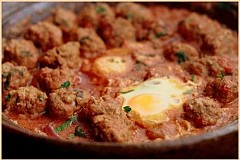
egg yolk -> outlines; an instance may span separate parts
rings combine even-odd
[[[130,105],[133,110],[137,110],[141,114],[147,115],[155,113],[155,114],[159,112],[160,109],[161,111],[161,107],[158,106],[161,106],[161,101],[157,95],[151,94],[141,94],[143,95],[139,95],[132,98],[128,101],[128,105]]]

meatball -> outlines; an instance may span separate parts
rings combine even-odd
[[[40,87],[44,90],[49,93],[50,92],[57,89],[62,88],[66,88],[70,86],[71,85],[72,77],[72,71],[66,68],[59,68],[53,69],[45,67],[46,68],[42,68],[40,71],[38,79]]]
[[[202,45],[201,48],[204,55],[237,55],[238,53],[238,39],[237,35],[234,34],[234,32],[228,29],[221,29],[215,32],[217,33],[214,34],[209,34],[205,35],[202,41]]]
[[[210,96],[216,99],[220,102],[224,103],[228,103],[231,102],[237,98],[238,98],[238,82],[237,77],[227,76],[220,78],[216,78],[213,82],[209,82],[206,87],[205,90],[205,94],[208,96]]]
[[[208,97],[196,97],[198,98],[191,99],[186,101],[183,105],[184,112],[184,116],[190,121],[197,127],[203,127],[208,125],[212,125],[216,124],[219,118],[221,117],[222,113],[221,107],[220,103],[219,103]]]
[[[200,42],[201,41],[203,36],[208,34],[212,34],[216,32],[216,30],[222,29],[221,28],[220,24],[215,21],[212,20],[206,16],[201,15],[194,13],[192,13],[179,23],[178,30],[179,32],[185,39],[190,40],[195,40]]]
[[[5,101],[5,106],[7,111],[12,111],[21,114],[30,115],[34,115],[39,114],[45,111],[46,107],[47,95],[43,92],[32,86],[27,86],[29,87],[21,87],[16,90],[11,90],[8,95],[8,99],[6,100]]]
[[[62,40],[62,32],[60,28],[48,22],[37,22],[39,23],[30,26],[24,35],[26,39],[32,40],[35,44],[35,45],[39,47],[44,51],[45,51],[54,47],[59,46],[63,43]]]
[[[90,98],[90,94],[89,93],[85,91],[80,89],[76,89],[69,91],[65,88],[64,88],[57,90],[49,95],[49,99],[48,104],[50,114],[51,114],[60,118],[67,119],[73,115],[73,113],[86,105]]]
[[[190,59],[194,57],[198,57],[199,55],[198,51],[192,46],[184,43],[175,42],[177,43],[173,43],[166,48],[163,53],[166,59],[169,59],[167,60],[172,61],[180,63],[185,62],[185,61]]]
[[[210,57],[205,57],[198,59],[196,59],[196,58],[183,64],[183,68],[191,74],[193,74],[203,76],[210,76],[217,77],[221,76],[221,74],[227,75],[231,75],[233,72],[233,68],[230,62],[227,58],[224,58],[212,56]]]
[[[25,66],[14,66],[12,63],[8,62],[7,62],[2,64],[2,85],[5,90],[17,89],[17,88],[21,87],[26,86],[29,81],[31,80],[31,76],[29,72]]]
[[[101,19],[105,21],[113,21],[115,17],[115,14],[109,5],[105,3],[99,3],[95,4],[89,4],[85,6],[82,8],[81,9],[79,14],[78,19],[79,26],[83,27],[92,28],[97,30],[99,27],[99,22]]]
[[[116,8],[116,15],[127,19],[132,22],[132,23],[136,30],[136,35],[138,40],[141,40],[147,37],[148,35],[149,30],[150,28],[151,30],[154,19],[153,12],[152,14],[151,10],[144,6],[140,4],[134,3],[119,3]]]
[[[80,47],[81,53],[84,57],[89,58],[94,58],[100,55],[101,51],[107,50],[106,49],[106,47],[103,41],[97,34],[93,29],[89,28],[78,28],[74,33],[72,39],[79,42],[80,43]]]
[[[58,67],[67,67],[73,69],[77,69],[81,66],[80,51],[80,44],[77,42],[69,42],[59,47],[56,47],[50,50],[48,50],[48,52],[39,58],[39,60],[41,67],[57,68]]]
[[[101,25],[100,30],[101,36],[106,43],[109,48],[120,47],[124,42],[125,41],[135,41],[136,38],[135,33],[135,29],[130,22],[122,18],[118,18],[113,22],[101,21]]]
[[[56,8],[58,9],[54,10],[53,15],[53,21],[55,25],[59,26],[61,30],[62,30],[64,34],[68,34],[73,29],[77,27],[77,18],[73,11],[64,9],[65,8]]]
[[[24,39],[12,39],[4,45],[4,60],[7,61],[8,61],[16,65],[26,66],[26,67],[31,69],[32,68],[36,67],[37,61],[39,54],[38,50],[37,49],[32,42]]]

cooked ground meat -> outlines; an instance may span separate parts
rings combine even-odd
[[[89,28],[79,28],[75,31],[74,32],[72,36],[72,39],[79,42],[80,44],[81,55],[84,57],[89,58],[94,58],[100,55],[102,51],[106,50],[106,47],[104,42],[103,41],[97,34],[93,29]]]
[[[229,75],[233,74],[233,68],[229,60],[226,58],[216,57],[213,56],[209,57],[205,57],[196,59],[196,58],[183,64],[183,68],[191,74],[193,74],[203,76],[209,76],[218,77],[222,75],[220,74]]]
[[[78,22],[81,27],[93,28],[97,30],[99,26],[99,22],[100,20],[107,21],[113,21],[115,17],[115,14],[108,4],[104,3],[98,3],[96,4],[89,4],[84,7],[80,10],[80,12],[78,16]]]
[[[163,53],[166,59],[169,59],[167,60],[172,61],[180,63],[184,62],[188,60],[190,60],[195,57],[199,57],[199,53],[198,52],[193,46],[183,43],[182,43],[177,42],[173,43],[166,48]]]
[[[72,74],[74,73],[70,70],[66,68],[59,68],[53,69],[45,67],[41,69],[39,74],[38,81],[41,89],[42,89],[49,93],[50,92],[57,89],[62,88],[61,85],[64,85],[64,81],[68,83],[68,80],[71,86]],[[63,87],[64,89],[64,86]]]
[[[194,13],[192,13],[179,23],[179,27],[178,28],[179,32],[185,39],[190,40],[195,40],[199,42],[201,42],[203,36],[215,33],[217,29],[218,30],[222,28],[221,27],[216,21],[212,20],[206,16],[205,15],[201,15]]]
[[[204,91],[207,96],[210,96],[216,99],[220,102],[225,103],[225,104],[231,102],[237,98],[238,98],[238,81],[236,75],[235,77],[229,76],[223,76],[225,77],[217,78],[214,81],[210,81],[207,85],[205,91]],[[225,107],[224,105],[223,107]]]
[[[29,72],[25,66],[14,66],[12,63],[8,62],[7,62],[2,64],[2,86],[4,90],[9,90],[16,89],[20,87],[26,86],[29,81],[31,80],[31,76]]]
[[[64,37],[65,38],[69,38],[65,36],[69,36],[69,35],[71,31],[72,30],[76,28],[77,28],[77,18],[73,11],[61,8],[58,8],[54,10],[53,15],[53,21],[55,25],[59,26],[62,31],[63,31]]]
[[[190,121],[197,127],[201,127],[209,125],[213,125],[217,123],[218,120],[221,116],[222,112],[220,103],[219,103],[208,97],[198,97],[200,98],[196,98],[188,100],[183,104],[184,114],[185,117]]]
[[[8,100],[5,100],[5,106],[7,111],[12,111],[17,113],[24,114],[35,115],[43,112],[46,108],[47,95],[43,92],[32,86],[28,86],[30,87],[21,87],[16,90],[11,90],[8,95]]]
[[[85,111],[88,116],[89,114],[89,116],[93,123],[92,124],[94,128],[94,132],[97,137],[102,141],[121,142],[131,142],[134,134],[134,132],[136,129],[133,122],[127,118],[126,113],[122,110],[121,106],[122,104],[121,99],[117,98],[118,99],[115,99],[109,96],[104,96],[99,99],[95,100],[91,100],[86,110]]]
[[[16,65],[26,66],[28,68],[32,68],[36,67],[36,63],[39,55],[39,53],[37,49],[34,45],[32,41],[27,40],[23,39],[13,39],[9,41],[4,45],[4,61],[7,61],[12,63]]]
[[[127,19],[132,22],[132,23],[136,30],[136,35],[138,40],[142,40],[147,38],[149,30],[152,26],[153,20],[154,20],[153,15],[150,9],[140,4],[132,3],[119,3],[116,7],[116,15]]]
[[[238,38],[231,30],[227,29],[219,29],[221,30],[217,30],[215,34],[208,34],[204,36],[201,48],[204,55],[234,55],[238,54]]]
[[[90,94],[87,92],[83,90],[79,89],[67,90],[66,88],[62,88],[62,89],[57,90],[52,93],[51,92],[49,96],[48,105],[49,113],[56,117],[63,119],[67,119],[71,117],[75,111],[79,110],[80,108],[85,106],[86,105],[90,98]]]
[[[41,48],[44,52],[45,51],[54,47],[59,46],[63,43],[62,36],[62,32],[60,28],[48,22],[37,22],[39,23],[30,26],[26,32],[24,37],[27,39],[32,40],[36,46]]]
[[[80,51],[80,44],[77,42],[69,42],[59,47],[56,47],[52,49],[47,51],[44,55],[39,58],[39,62],[41,66],[41,67],[45,67],[54,68],[61,67],[65,68],[65,67],[73,69],[77,69],[81,66]]]
[[[137,42],[126,42],[122,47],[127,49],[136,61],[137,63],[141,63],[145,65],[146,66],[152,66],[156,64],[161,63],[163,61],[162,54],[162,50],[158,50],[154,49],[151,45]]]
[[[135,33],[135,29],[130,22],[122,18],[117,18],[116,20],[112,22],[104,21],[100,21],[101,26],[100,29],[101,36],[106,43],[109,48],[120,47],[121,47],[125,40],[126,41],[135,41],[136,38]]]

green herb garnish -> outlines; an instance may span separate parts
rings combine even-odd
[[[132,13],[128,13],[126,17],[128,21],[129,20],[133,17],[133,14]]]
[[[104,12],[106,10],[103,6],[99,6],[96,11],[98,14]]]
[[[223,72],[221,72],[218,77],[222,79],[221,80],[225,77],[225,73]]]
[[[179,51],[175,53],[175,55],[178,59],[178,62],[179,64],[186,61],[188,58],[185,53],[186,52],[180,51]]]
[[[8,94],[4,97],[6,101],[9,101],[11,97],[10,94]]]
[[[63,24],[67,27],[69,27],[68,21],[64,19],[62,19]]]
[[[43,95],[39,95],[39,97],[38,97],[40,101],[44,101],[45,99]]]
[[[77,136],[82,137],[86,137],[87,136],[85,132],[84,134],[84,131],[80,128],[82,127],[78,126],[75,128],[75,132],[74,135]]]
[[[193,83],[195,79],[195,75],[191,75],[191,79],[190,79]]]
[[[121,94],[124,94],[134,91],[133,88],[132,90],[124,91],[120,91]]]
[[[131,110],[130,106],[125,106],[123,107],[124,109],[127,113],[131,111]]]
[[[88,36],[84,36],[80,39],[80,43],[84,43],[85,41],[89,39],[89,37]]]
[[[167,32],[158,32],[154,35],[158,38],[168,35],[167,34]]]
[[[190,89],[186,91],[182,94],[191,94],[193,91],[193,89]]]
[[[56,132],[58,133],[59,132],[65,129],[69,126],[74,122],[77,121],[77,117],[76,116],[72,116],[69,120],[64,123],[56,128],[55,131]]]
[[[62,85],[61,83],[61,88],[68,88],[70,85],[70,81],[68,81],[64,82]]]

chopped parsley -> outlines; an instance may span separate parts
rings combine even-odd
[[[222,79],[221,80],[225,77],[225,73],[223,72],[221,72],[218,77]]]
[[[76,116],[72,116],[69,120],[64,123],[56,128],[55,131],[55,132],[59,133],[58,132],[62,131],[72,124],[73,122],[77,121],[77,117]]]
[[[80,39],[80,43],[84,43],[85,41],[89,39],[89,37],[88,36],[84,36]]]
[[[124,108],[124,109],[127,113],[131,111],[131,110],[130,106],[126,106],[122,108]]]
[[[44,101],[45,99],[43,95],[42,94],[38,96],[40,97],[38,97],[40,101]]]
[[[84,134],[84,131],[80,128],[82,127],[78,126],[75,128],[75,132],[74,135],[77,136],[82,137],[86,137],[87,136],[85,132]]]
[[[185,53],[186,52],[180,51],[179,51],[175,53],[175,55],[178,59],[178,62],[179,64],[186,61],[188,59]]]
[[[132,13],[128,13],[126,17],[128,21],[129,20],[133,17],[133,14]]]
[[[182,94],[191,94],[193,91],[193,89],[190,89],[186,91]]]
[[[3,98],[7,101],[9,101],[11,97],[10,94],[8,94]]]
[[[120,91],[121,94],[124,94],[134,91],[133,88],[132,90],[124,91]]]
[[[156,38],[159,38],[167,35],[167,32],[158,32],[155,34]]]
[[[195,79],[195,75],[191,75],[191,79],[190,79],[193,83]]]
[[[69,27],[68,21],[64,19],[62,19],[63,24],[67,27]]]
[[[64,82],[62,85],[61,83],[61,88],[68,88],[70,85],[70,81],[68,81]]]
[[[101,13],[102,13],[106,10],[103,6],[99,6],[96,11],[98,14]]]

